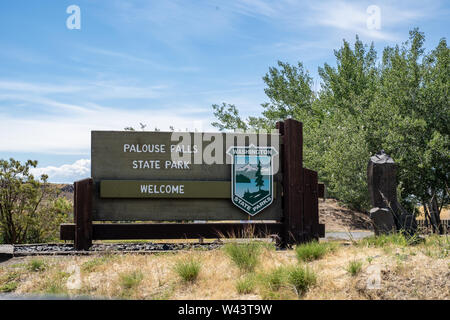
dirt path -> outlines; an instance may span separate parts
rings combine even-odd
[[[320,223],[324,223],[325,225],[326,232],[338,232],[361,231],[373,231],[372,224],[370,219],[367,214],[346,208],[338,203],[338,201],[334,199],[325,199],[323,200],[319,200],[319,217]]]

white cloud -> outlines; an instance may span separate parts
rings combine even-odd
[[[126,127],[131,126],[138,128],[141,122],[147,125],[148,130],[152,130],[156,127],[162,130],[169,130],[170,126],[183,130],[187,129],[194,130],[201,122],[204,129],[210,128],[210,104],[205,104],[205,97],[199,102],[198,95],[193,97],[184,97],[173,106],[168,106],[170,102],[158,103],[156,99],[162,96],[170,96],[168,89],[165,85],[143,86],[135,86],[125,83],[114,81],[100,81],[76,86],[72,90],[70,84],[60,84],[25,82],[0,80],[0,119],[2,124],[0,128],[0,151],[13,152],[29,152],[63,154],[90,154],[90,130],[122,130]],[[128,106],[120,108],[122,103],[117,99],[141,99],[138,105]],[[108,99],[114,100],[114,106],[106,106],[101,102]]]
[[[35,104],[48,105],[54,107],[75,108],[74,104],[62,104],[43,97],[44,95],[59,94],[64,94],[67,96],[71,94],[75,97],[82,95],[85,99],[143,99],[156,98],[161,96],[168,86],[163,84],[148,86],[140,86],[130,85],[128,80],[126,84],[115,81],[104,81],[86,82],[85,80],[83,85],[77,84],[72,84],[60,85],[45,83],[35,83],[4,80],[0,80],[0,100],[21,100]]]
[[[108,50],[100,48],[82,46],[81,48],[90,53],[128,61],[135,64],[143,64],[152,67],[153,69],[166,71],[179,72],[199,72],[200,68],[193,66],[179,66],[169,65],[159,62],[148,59],[135,56],[130,54],[112,50]]]
[[[72,183],[75,181],[80,180],[84,178],[90,177],[90,165],[91,161],[88,159],[80,159],[71,164],[66,164],[58,167],[52,166],[33,168],[30,171],[36,178],[41,176],[43,174],[48,174],[50,182],[59,183]]]
[[[354,37],[356,33],[367,38],[391,41],[397,41],[401,38],[397,32],[398,26],[407,26],[418,19],[434,18],[439,11],[440,1],[398,1],[394,2],[385,0],[375,1],[354,1],[331,0],[304,2],[292,0],[281,0],[277,1],[267,0],[238,0],[229,2],[226,5],[236,14],[257,17],[261,18],[277,26],[284,25],[291,31],[305,31],[304,27],[311,28],[314,33],[320,32],[320,39],[327,38],[335,39],[336,33],[347,36],[346,31]],[[380,30],[368,29],[366,23],[369,16],[366,10],[371,5],[377,5],[381,10],[381,18],[382,24]],[[317,30],[318,27],[324,27],[334,31],[331,35]]]
[[[395,21],[385,19],[391,14],[387,12],[386,7],[381,7],[381,15],[382,26],[380,30],[368,29],[366,23],[369,16],[366,11],[368,6],[363,3],[355,3],[339,1],[329,1],[318,4],[311,5],[312,14],[307,20],[310,25],[319,26],[330,27],[337,30],[347,31],[374,39],[386,40],[391,41],[397,40],[397,36],[392,32],[390,31],[390,27],[394,24],[405,22],[411,15],[403,15],[402,19],[397,13],[397,20]],[[389,11],[397,11],[396,9],[391,7]]]
[[[44,84],[40,83],[36,84],[26,82],[5,80],[0,80],[0,90],[19,91],[26,91],[32,93],[38,93],[42,94],[47,93],[71,93],[81,91],[83,87],[72,85],[64,85]]]
[[[199,121],[203,123],[203,128],[209,128],[210,119],[206,116],[200,117],[196,114],[191,112],[191,108],[180,108],[168,110],[124,110],[98,106],[94,109],[83,108],[83,112],[74,112],[57,115],[51,115],[28,118],[15,117],[9,114],[0,114],[0,120],[7,125],[0,126],[0,151],[17,152],[33,152],[63,154],[88,154],[90,145],[90,130],[122,130],[126,127],[131,126],[137,128],[140,122],[147,124],[149,129],[157,128],[163,130],[169,130],[170,126],[183,130],[187,129],[194,130]]]

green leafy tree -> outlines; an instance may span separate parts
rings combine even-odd
[[[384,49],[381,61],[377,62],[377,55],[373,45],[364,45],[357,36],[353,46],[344,40],[342,47],[334,52],[336,59],[335,67],[327,64],[318,69],[322,87],[318,92],[314,92],[312,79],[301,63],[296,65],[280,62],[263,77],[266,87],[265,92],[270,101],[262,104],[263,110],[261,117],[248,117],[245,121],[240,118],[238,110],[234,105],[213,106],[217,120],[215,126],[223,129],[274,128],[277,121],[292,117],[303,122],[304,140],[304,165],[319,172],[319,177],[327,186],[328,193],[353,208],[367,210],[369,205],[366,170],[369,157],[382,149],[392,156],[398,166],[399,195],[401,204],[411,212],[419,205],[424,205],[425,213],[432,223],[436,232],[443,232],[439,222],[439,215],[443,207],[449,204],[449,194],[448,190],[450,149],[449,126],[450,122],[449,85],[450,72],[449,59],[449,49],[445,39],[441,40],[435,49],[426,55],[423,47],[424,36],[417,28],[410,32],[409,40],[403,44]]]
[[[443,233],[443,228],[440,222],[440,214],[442,207],[449,203],[448,192],[450,148],[449,130],[450,122],[449,81],[450,76],[449,49],[445,39],[441,39],[437,47],[428,54],[423,53],[424,34],[415,29],[410,32],[410,40],[400,47],[386,48],[383,56],[381,82],[378,98],[373,105],[373,113],[382,110],[378,116],[384,120],[379,124],[382,130],[378,132],[378,139],[385,150],[394,158],[399,168],[399,180],[401,184],[401,194],[405,196],[402,200],[405,205],[411,207],[421,203],[424,207],[425,215],[430,221],[435,232]]]
[[[43,242],[53,240],[57,237],[59,224],[63,222],[67,221],[67,215],[71,210],[71,206],[69,202],[61,199],[57,199],[57,190],[47,182],[48,177],[45,175],[41,175],[41,181],[35,179],[33,175],[30,173],[30,169],[36,167],[37,161],[28,160],[23,164],[11,158],[9,161],[0,159],[0,231],[4,243]]]
[[[221,131],[226,130],[245,130],[250,129],[246,122],[242,120],[237,109],[235,105],[230,104],[222,103],[222,105],[216,105],[218,104],[211,105],[214,111],[214,115],[219,121],[213,122],[212,125],[217,128]]]

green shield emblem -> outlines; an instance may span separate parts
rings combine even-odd
[[[234,204],[251,216],[253,216],[269,206],[273,201],[273,157],[277,152],[274,147],[258,147],[251,145],[246,147],[240,147],[234,146],[229,148],[227,152],[232,158],[231,175],[232,179],[231,188],[231,197]]]

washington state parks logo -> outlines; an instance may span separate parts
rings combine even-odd
[[[231,192],[232,202],[241,209],[251,216],[253,216],[269,206],[273,201],[273,156],[278,153],[274,147],[258,147],[251,145],[244,147],[240,147],[234,146],[229,148],[227,152],[232,158],[231,177],[232,175]]]

